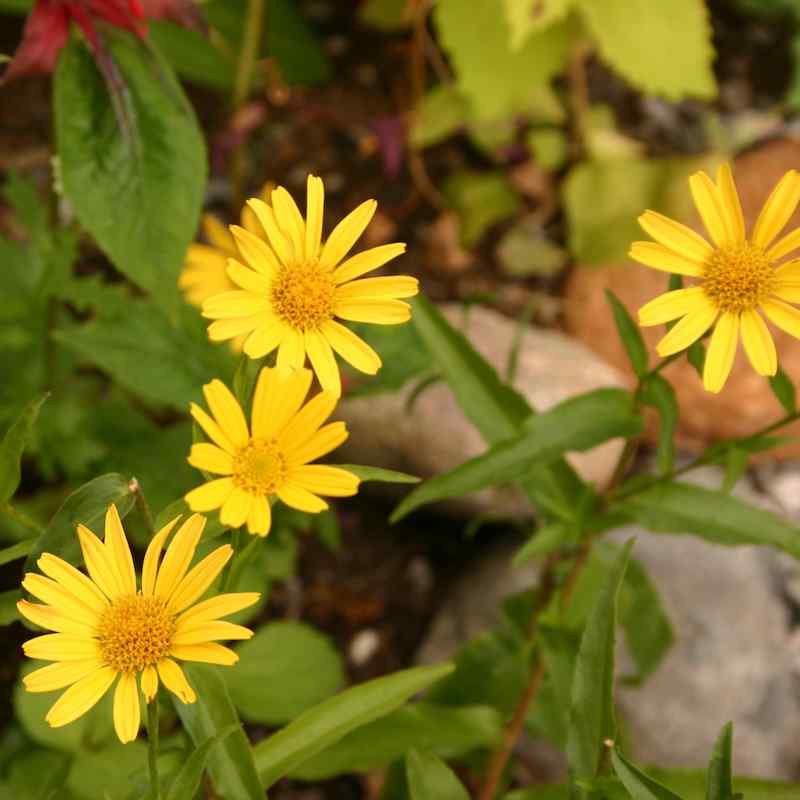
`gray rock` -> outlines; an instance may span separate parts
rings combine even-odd
[[[402,392],[344,400],[337,409],[338,416],[348,423],[350,438],[337,452],[343,461],[368,464],[405,471],[425,478],[451,469],[484,451],[486,444],[474,426],[465,418],[448,387],[442,382],[425,389],[408,412],[406,403],[411,387]],[[538,411],[545,410],[572,396],[602,387],[624,385],[621,375],[582,345],[557,332],[528,328],[522,339],[514,385]],[[501,374],[505,373],[517,326],[515,321],[489,309],[474,307],[469,311],[466,333],[473,345]],[[531,509],[516,490],[503,488],[483,492],[449,505],[460,513],[501,513],[505,516],[528,516]],[[570,454],[569,459],[584,479],[601,485],[609,480],[623,443],[615,439],[585,453]],[[454,325],[462,326],[464,315],[461,305],[442,306],[442,311]]]

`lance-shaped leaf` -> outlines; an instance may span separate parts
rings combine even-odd
[[[415,748],[409,751],[406,757],[406,774],[411,800],[469,800],[469,794],[453,772],[439,757],[427,751],[420,751]]]
[[[208,738],[199,745],[185,761],[172,781],[166,796],[166,800],[193,800],[199,787],[205,770],[209,755],[214,747],[220,743],[231,734],[241,729],[237,723],[224,729],[219,733]]]
[[[733,800],[734,796],[732,780],[732,751],[733,725],[729,722],[722,728],[714,748],[709,764],[707,773],[706,800]]]
[[[42,404],[49,395],[45,394],[30,402],[6,432],[0,444],[0,504],[7,502],[14,494],[19,486],[21,475],[21,468],[20,464],[23,452],[30,438]]]
[[[648,357],[646,347],[638,325],[634,322],[626,308],[610,290],[606,290],[606,297],[610,305],[619,337],[622,342],[634,371],[637,376],[641,377],[646,374],[648,367]]]
[[[612,767],[617,775],[634,800],[684,800],[682,798],[657,781],[646,774],[640,769],[625,758],[617,748],[613,748],[611,754]]]

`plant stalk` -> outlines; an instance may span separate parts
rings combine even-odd
[[[148,709],[148,758],[151,788],[151,800],[161,800],[161,790],[158,769],[159,737],[159,717],[158,698],[154,697],[147,705]]]

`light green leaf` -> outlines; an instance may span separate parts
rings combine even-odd
[[[0,566],[26,556],[30,553],[33,548],[36,541],[36,536],[19,542],[0,551]]]
[[[568,452],[588,450],[612,438],[635,436],[641,432],[642,424],[640,417],[634,412],[630,396],[626,391],[615,389],[600,389],[565,401],[543,413],[530,417],[517,435],[492,446],[483,454],[465,462],[452,471],[435,476],[407,496],[398,506],[391,516],[391,521],[396,522],[421,505],[466,494],[490,486],[513,482],[533,466],[550,463]]]
[[[623,344],[634,372],[640,378],[648,372],[648,359],[647,350],[638,325],[633,320],[625,307],[614,294],[611,290],[607,289],[605,293],[612,310],[613,317],[619,337]]]
[[[0,796],[13,800],[70,800],[64,794],[64,785],[70,766],[70,759],[68,755],[56,751],[31,748],[29,742],[22,752],[16,753],[5,764],[4,775],[8,780],[8,787],[0,783]]]
[[[216,667],[197,664],[188,664],[184,666],[189,681],[198,696],[195,703],[185,704],[171,694],[174,707],[184,727],[197,748],[211,737],[220,736],[232,726],[239,728],[223,737],[208,755],[208,770],[214,781],[216,792],[227,800],[263,800],[264,793],[256,771],[253,755],[248,739],[241,727],[234,707],[219,671]]]
[[[462,757],[476,750],[493,747],[498,741],[502,728],[502,717],[497,710],[486,706],[464,705],[457,707],[440,706],[427,703],[415,703],[387,715],[353,731],[336,743],[291,772],[291,776],[308,781],[316,781],[351,772],[366,772],[383,767],[402,757],[411,747],[421,747],[444,758]]]
[[[109,505],[114,503],[123,519],[133,505],[134,499],[129,487],[129,479],[114,472],[97,477],[85,484],[68,496],[48,524],[44,532],[35,543],[25,563],[25,571],[32,570],[40,555],[45,552],[58,556],[74,564],[79,562],[80,552],[76,530],[77,526],[80,522],[96,532],[101,532],[104,518]]]
[[[132,34],[110,29],[104,39],[124,81],[125,90],[112,99],[108,85],[99,72],[90,49],[75,36],[61,53],[54,79],[55,132],[62,184],[77,217],[115,264],[131,280],[151,293],[163,308],[174,310],[178,305],[177,279],[188,245],[194,237],[202,203],[207,170],[204,140],[190,105],[166,61],[152,48],[145,48]],[[126,129],[122,129],[118,116],[124,117]]]
[[[231,734],[240,729],[238,723],[224,729],[218,734],[208,738],[198,746],[185,761],[174,778],[166,795],[166,800],[193,800],[200,786],[209,755],[214,747],[222,742]]]
[[[469,98],[474,118],[491,120],[511,117],[516,113],[528,111],[536,87],[547,83],[563,69],[572,40],[572,27],[568,21],[555,24],[528,37],[523,46],[516,50],[511,49],[511,30],[497,0],[473,0],[466,15],[461,0],[440,0],[434,10],[434,19],[440,40],[448,53],[455,70],[459,89]]]
[[[645,773],[625,758],[617,748],[613,748],[611,752],[611,761],[615,772],[626,788],[630,793],[633,800],[684,800],[682,798]]]
[[[273,725],[286,723],[304,711],[332,695],[341,688],[344,682],[343,666],[340,655],[329,639],[305,623],[290,621],[278,621],[267,624],[258,630],[253,638],[235,647],[241,660],[223,673],[230,695],[240,714],[247,721]]]
[[[526,136],[525,141],[536,163],[544,169],[550,171],[559,170],[564,164],[568,156],[569,144],[566,136],[563,130],[555,128],[537,128],[530,131]]]
[[[532,33],[543,29],[557,21],[563,19],[573,4],[573,0],[503,0],[507,23],[511,33],[510,42],[512,50],[519,50]]]
[[[675,451],[675,432],[678,422],[679,410],[675,392],[670,383],[659,374],[653,374],[644,381],[640,394],[642,404],[656,408],[660,419],[656,465],[658,472],[663,475],[670,473],[674,465]]]
[[[6,432],[0,444],[0,504],[7,502],[13,496],[17,489],[21,478],[21,468],[20,464],[23,452],[30,438],[41,407],[49,394],[44,394],[29,403]]]
[[[735,497],[713,490],[678,481],[665,481],[639,491],[620,501],[616,506],[619,511],[628,515],[652,531],[659,533],[692,534],[715,543],[733,546],[750,544],[774,546],[800,559],[800,529],[772,512],[752,506]]]
[[[796,391],[793,382],[785,372],[779,366],[776,374],[768,378],[770,387],[786,413],[789,414],[794,413],[796,409]]]
[[[746,800],[795,800],[800,794],[800,784],[753,778],[742,776],[736,776],[735,780],[737,793],[743,795]],[[648,771],[653,777],[667,784],[678,794],[687,800],[706,800],[707,776],[705,771],[695,770],[668,770],[652,768]]]
[[[732,777],[732,753],[733,725],[729,722],[722,728],[714,748],[707,771],[707,777],[706,800],[734,800]]]
[[[147,756],[147,746],[142,740],[122,744],[113,733],[100,749],[82,751],[73,761],[66,784],[69,790],[82,800],[127,800],[130,793],[131,780],[134,775],[145,768]],[[111,714],[109,707],[105,712]]]
[[[406,774],[411,800],[469,800],[469,794],[453,772],[442,760],[432,753],[414,748],[406,754]]]
[[[575,0],[590,33],[598,44],[601,56],[631,84],[647,93],[661,95],[670,100],[680,100],[688,96],[712,100],[716,95],[717,89],[712,69],[714,54],[709,13],[703,0],[672,0],[667,4],[654,4],[648,0]]]
[[[529,561],[543,556],[558,549],[563,544],[571,538],[571,532],[567,526],[557,522],[537,528],[529,540],[518,550],[513,559],[513,564],[516,568]]]
[[[438,143],[453,134],[467,124],[469,111],[468,104],[462,94],[454,86],[443,84],[434,87],[423,96],[414,111],[413,123],[409,135],[410,144],[416,148],[424,148]]]
[[[257,770],[266,789],[282,777],[292,772],[315,755],[335,744],[352,731],[395,710],[418,692],[430,686],[454,670],[452,664],[446,663],[401,671],[348,689],[305,712],[284,728],[256,745],[253,749]]]
[[[587,621],[577,658],[572,689],[567,754],[570,776],[573,781],[595,777],[600,765],[602,753],[607,739],[613,740],[616,734],[613,691],[615,656],[615,634],[617,619],[618,598],[633,544],[631,539],[622,550],[610,570]]]
[[[402,472],[375,467],[359,465],[345,464],[335,464],[334,466],[344,469],[354,474],[363,482],[372,481],[379,482],[409,484],[419,483],[421,479],[415,476]]]

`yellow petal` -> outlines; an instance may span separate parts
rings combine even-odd
[[[800,228],[797,228],[786,235],[773,245],[766,254],[766,258],[770,261],[774,262],[779,260],[800,247]]]
[[[267,296],[239,289],[212,296],[202,303],[202,316],[211,319],[225,319],[251,316],[269,311],[271,305]]]
[[[642,264],[661,271],[695,277],[703,276],[703,268],[700,263],[690,260],[658,243],[644,242],[634,242],[628,254],[630,258]]]
[[[286,265],[292,264],[294,260],[294,252],[291,244],[280,229],[272,208],[264,202],[255,198],[247,201],[248,206],[255,212],[279,261]]]
[[[794,260],[782,265],[775,271],[775,280],[773,286],[773,292],[781,299],[787,302],[800,302],[800,260]]]
[[[231,475],[233,470],[233,459],[231,455],[215,445],[207,443],[199,443],[192,445],[188,459],[189,464],[198,469],[221,475]]]
[[[211,245],[229,254],[235,253],[235,245],[232,237],[227,227],[215,216],[209,213],[205,213],[202,217],[202,225],[204,236]]]
[[[796,338],[800,338],[800,311],[784,302],[776,299],[770,299],[761,303],[761,309],[766,315],[770,321],[783,330]]]
[[[155,666],[148,666],[142,671],[141,678],[141,689],[144,696],[148,703],[152,702],[156,697],[158,690],[158,674]]]
[[[190,414],[210,439],[224,450],[232,454],[236,451],[236,447],[231,440],[222,430],[215,420],[212,419],[204,410],[194,403],[190,403]]]
[[[367,374],[376,374],[382,365],[379,355],[362,339],[349,329],[334,320],[324,322],[320,330],[336,353],[355,368]]]
[[[727,218],[723,211],[718,189],[707,174],[701,171],[692,175],[689,179],[690,189],[695,205],[712,240],[720,247],[724,246],[731,242],[732,238],[727,228]]]
[[[50,709],[45,718],[52,728],[61,727],[73,721],[87,712],[101,699],[113,682],[117,674],[112,667],[101,667],[71,685],[59,698]]]
[[[275,318],[273,318],[266,324],[261,324],[251,332],[244,344],[243,350],[250,358],[257,359],[262,358],[273,351],[279,346],[286,334],[286,327]]]
[[[702,264],[709,260],[713,254],[713,248],[704,238],[688,227],[654,211],[647,211],[638,218],[639,225],[657,242],[667,249],[682,257],[688,261]]]
[[[338,266],[334,271],[334,280],[336,284],[343,284],[381,267],[389,261],[403,254],[406,250],[406,245],[402,243],[391,243],[366,250],[351,257]]]
[[[777,371],[777,355],[774,342],[765,322],[758,312],[754,310],[748,310],[741,313],[741,335],[745,351],[753,367],[759,375],[770,376],[775,375]]]
[[[410,306],[401,300],[389,299],[346,299],[337,301],[335,309],[336,316],[351,321],[390,325],[407,322],[411,316]]]
[[[361,236],[371,220],[377,207],[376,201],[368,200],[359,205],[356,209],[346,216],[334,229],[323,247],[319,263],[324,267],[334,268],[347,253]]]
[[[277,366],[292,369],[299,369],[303,367],[305,360],[304,338],[302,332],[288,327],[278,349]]]
[[[159,676],[165,687],[179,698],[184,703],[192,703],[196,701],[196,694],[188,682],[183,671],[180,666],[171,659],[167,658],[161,660],[157,666]]]
[[[256,603],[262,595],[258,592],[236,592],[216,595],[196,604],[182,613],[177,620],[178,627],[184,624],[188,625],[206,621],[211,621],[235,613]]]
[[[180,627],[176,630],[173,640],[175,646],[197,644],[221,640],[247,640],[253,637],[253,631],[243,626],[225,621],[217,621],[200,622],[193,626]]]
[[[100,659],[101,655],[97,640],[70,634],[56,633],[42,635],[28,640],[23,645],[23,651],[28,658],[52,661],[79,661]]]
[[[161,552],[165,541],[176,524],[179,520],[181,515],[178,515],[161,528],[153,537],[147,548],[144,559],[142,573],[142,593],[146,596],[150,596],[154,595],[158,568],[158,564]]]
[[[739,313],[726,312],[721,314],[717,322],[707,350],[703,375],[703,381],[705,389],[710,392],[717,393],[722,389],[731,371],[737,347],[739,334]]]
[[[339,398],[331,392],[322,391],[310,400],[290,421],[283,430],[278,438],[278,444],[281,449],[287,450],[298,446],[308,440],[321,426],[333,411]]]
[[[264,313],[246,317],[239,317],[214,321],[208,327],[208,335],[210,340],[215,342],[224,341],[249,332],[255,330],[263,324],[264,318]]]
[[[271,526],[271,509],[269,501],[264,497],[254,497],[251,506],[247,521],[248,533],[264,537],[269,533]]]
[[[198,514],[192,514],[181,526],[175,535],[167,550],[157,576],[154,592],[154,596],[166,599],[170,597],[185,575],[191,562],[205,525],[206,518]]]
[[[657,352],[662,358],[687,348],[702,336],[710,328],[717,316],[718,310],[709,300],[705,305],[695,308],[676,324],[657,345]]]
[[[203,386],[203,393],[213,416],[229,441],[237,448],[245,447],[249,440],[249,433],[245,417],[240,405],[233,394],[222,381],[215,379]]]
[[[307,395],[314,374],[308,369],[293,371],[274,368],[263,368],[260,372],[252,402],[252,425],[254,438],[265,439],[273,438],[300,409]]]
[[[244,525],[248,517],[252,500],[252,496],[235,485],[233,490],[227,498],[222,506],[220,513],[220,520],[223,525],[233,528],[237,528]]]
[[[122,743],[127,743],[137,738],[140,724],[140,706],[139,693],[135,673],[123,673],[120,677],[114,694],[113,711],[113,717],[116,734]]]
[[[233,555],[233,550],[231,546],[226,544],[217,548],[195,565],[182,580],[168,600],[168,605],[172,613],[178,614],[197,600],[206,590],[217,577],[225,565]]]
[[[639,325],[648,326],[663,324],[683,316],[699,306],[705,306],[705,295],[701,287],[693,287],[668,292],[657,297],[638,310]]]
[[[326,496],[342,497],[351,496],[357,493],[360,481],[355,475],[343,469],[326,465],[308,464],[292,469],[288,479],[314,494]]]
[[[304,333],[304,347],[313,368],[323,389],[329,391],[337,396],[341,395],[341,382],[339,369],[330,345],[327,340],[319,331],[309,330]]]
[[[726,219],[726,227],[732,242],[739,243],[745,241],[745,226],[739,197],[729,163],[724,163],[718,167],[717,182],[721,207]]]
[[[240,659],[235,652],[224,646],[216,643],[205,643],[205,644],[173,646],[170,653],[174,657],[182,660],[230,666],[236,663]]]
[[[80,523],[77,527],[77,532],[85,564],[92,580],[109,599],[113,600],[121,594],[116,574],[112,567],[107,550],[97,537],[87,528]]]
[[[192,511],[211,511],[221,507],[234,489],[232,478],[220,478],[206,483],[192,490],[185,495],[185,500]]]
[[[280,269],[280,263],[274,252],[262,238],[238,226],[231,226],[231,232],[235,239],[236,245],[241,256],[253,270],[269,278],[274,277]]]
[[[90,625],[97,621],[98,611],[92,609],[53,580],[34,573],[26,573],[21,585],[33,596],[54,608],[54,610],[79,622]]]
[[[43,553],[36,563],[43,573],[58,583],[65,589],[89,607],[98,612],[102,612],[109,607],[108,600],[99,588],[85,575],[69,563],[49,553]]]
[[[305,254],[305,224],[296,203],[284,187],[277,187],[272,193],[272,206],[278,226],[291,243],[293,251],[298,259],[303,258]]]
[[[328,508],[328,504],[320,498],[314,495],[299,485],[290,483],[287,483],[277,489],[276,493],[280,499],[287,505],[298,510],[310,513],[318,513]]]
[[[321,243],[323,220],[324,198],[324,188],[322,180],[318,177],[309,174],[307,181],[307,199],[305,249],[306,258],[312,260],[318,257]]]
[[[108,508],[105,518],[105,545],[110,557],[111,564],[116,573],[120,588],[125,595],[136,595],[136,575],[131,553],[116,506],[112,503]]]
[[[330,452],[342,444],[349,436],[344,422],[338,421],[324,426],[317,431],[311,438],[301,444],[287,447],[285,454],[287,465],[293,467],[313,461]]]
[[[36,693],[54,691],[73,684],[100,668],[102,665],[99,659],[88,659],[80,661],[67,661],[54,663],[33,671],[22,677],[23,685],[27,691]]]
[[[244,290],[260,296],[269,294],[272,287],[271,281],[266,277],[253,269],[247,267],[233,259],[229,259],[227,263],[226,272],[231,281]]]
[[[800,200],[800,174],[793,169],[786,173],[773,190],[766,202],[757,220],[751,237],[754,245],[766,248],[781,231],[795,211]]]
[[[351,299],[388,298],[404,298],[414,296],[419,292],[419,283],[416,278],[408,276],[382,276],[351,281],[338,287],[336,291],[337,300]]]
[[[60,612],[51,606],[31,603],[26,600],[19,600],[17,604],[17,608],[21,615],[36,625],[45,629],[61,633],[73,634],[78,636],[90,638],[94,635],[95,627],[95,620],[78,621]]]

